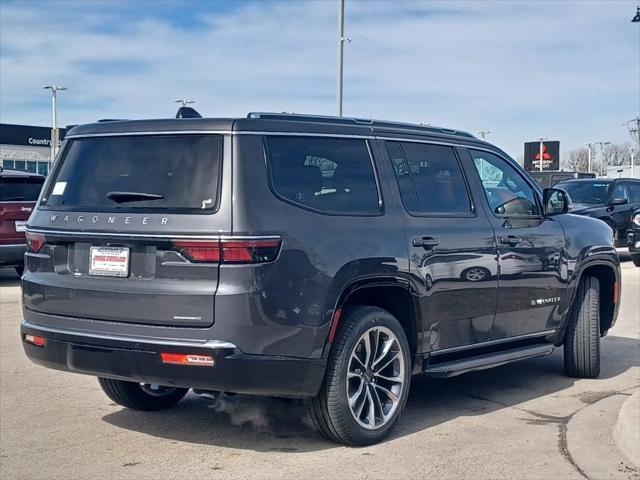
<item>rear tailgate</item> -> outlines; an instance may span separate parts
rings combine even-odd
[[[44,181],[44,177],[38,175],[18,174],[18,172],[11,174],[4,172],[0,177],[0,244],[11,244],[24,243],[24,229],[27,221],[34,207]]]
[[[15,244],[19,243],[24,244],[25,240],[24,232],[28,218],[35,205],[35,202],[0,202],[0,244]]]
[[[26,271],[23,282],[25,308],[43,313],[89,319],[164,326],[207,327],[214,323],[214,301],[218,283],[219,264],[215,255],[207,256],[207,252],[217,252],[218,233],[231,231],[230,201],[222,202],[222,137],[218,135],[173,134],[84,138],[68,141],[37,210],[30,222],[29,240],[32,245],[26,256]],[[196,254],[183,246],[201,245]]]

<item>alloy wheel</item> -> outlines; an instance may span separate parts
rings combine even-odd
[[[357,341],[352,351],[349,361],[347,375],[347,393],[349,409],[353,417],[359,425],[367,429],[377,429],[385,425],[394,415],[400,404],[405,383],[405,363],[404,356],[397,338],[391,330],[385,327],[379,326],[368,329]]]

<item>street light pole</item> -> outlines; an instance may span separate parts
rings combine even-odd
[[[602,175],[603,177],[606,172],[606,159],[604,155],[604,146],[612,143],[609,141],[600,141],[598,142],[594,142],[594,144],[596,144],[600,146],[601,153],[603,153],[602,157],[601,172],[601,177]]]
[[[543,157],[544,141],[547,140],[547,137],[539,137],[540,146],[539,147],[539,158],[540,164],[539,171],[542,172],[543,170]]]
[[[343,111],[343,74],[344,64],[343,60],[344,52],[344,43],[352,41],[350,39],[344,36],[344,16],[345,0],[339,0],[338,29],[339,34],[338,39],[337,86],[337,112],[339,117],[342,117]]]
[[[57,107],[56,103],[57,95],[57,91],[67,90],[65,87],[55,84],[43,86],[43,89],[47,89],[51,90],[52,119],[51,140],[51,150],[50,157],[51,165],[53,165],[58,150],[59,136],[59,131],[57,127]]]
[[[591,173],[592,157],[592,152],[591,148],[593,144],[592,143],[588,143],[586,144],[588,147],[588,172],[586,173]]]

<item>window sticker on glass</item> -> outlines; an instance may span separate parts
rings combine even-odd
[[[67,184],[67,182],[57,182],[54,186],[53,191],[52,189],[51,195],[63,195]]]

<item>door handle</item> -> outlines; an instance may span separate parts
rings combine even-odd
[[[414,247],[422,247],[426,250],[429,250],[433,248],[438,245],[439,245],[439,241],[436,239],[432,237],[423,237],[421,238],[413,239],[412,243]]]
[[[517,245],[522,242],[522,238],[513,235],[510,235],[506,236],[502,236],[499,241],[503,244],[507,244],[508,245],[513,246]]]

